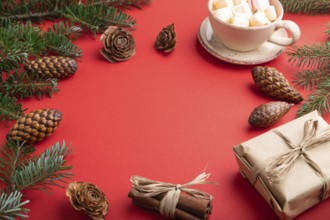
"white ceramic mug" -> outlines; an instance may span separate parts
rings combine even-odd
[[[249,51],[257,49],[259,46],[267,41],[281,46],[286,46],[293,45],[300,37],[300,30],[298,25],[292,21],[288,20],[282,20],[284,12],[283,7],[279,0],[269,0],[269,3],[275,7],[277,15],[277,19],[269,24],[263,26],[249,27],[244,27],[236,26],[232,24],[225,22],[216,17],[213,12],[213,0],[209,0],[208,5],[209,18],[210,24],[215,34],[224,45],[230,49],[238,51]],[[280,28],[284,28],[290,32],[292,37],[284,37],[273,35],[275,31]]]

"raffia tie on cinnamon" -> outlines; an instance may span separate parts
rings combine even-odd
[[[268,163],[264,163],[256,165],[252,170],[252,182],[255,182],[256,178],[262,170],[265,170],[267,178],[270,180],[270,183],[277,183],[283,179],[287,175],[297,159],[300,158],[304,159],[306,162],[316,173],[321,178],[323,183],[322,192],[320,196],[321,200],[325,199],[329,188],[328,178],[321,169],[310,157],[306,152],[311,149],[320,146],[320,144],[325,143],[330,141],[330,127],[327,128],[321,132],[322,133],[317,134],[318,126],[318,121],[310,119],[306,121],[304,125],[304,132],[303,137],[300,143],[296,145],[286,136],[282,133],[277,130],[274,130],[275,133],[284,140],[284,142],[291,148],[287,152],[276,158],[272,161]]]
[[[156,181],[151,181],[145,178],[138,176],[132,176],[131,181],[133,184],[133,188],[139,191],[144,193],[144,196],[149,197],[156,196],[160,194],[165,193],[165,197],[161,200],[159,208],[161,215],[172,218],[174,218],[175,212],[176,207],[178,203],[181,191],[188,193],[188,194],[197,198],[208,199],[212,199],[213,197],[207,193],[193,189],[187,187],[200,184],[215,184],[215,182],[207,182],[206,180],[210,175],[203,172],[190,182],[183,184],[174,184]]]

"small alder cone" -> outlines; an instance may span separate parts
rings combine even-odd
[[[104,47],[100,51],[101,53],[109,62],[114,63],[127,60],[132,56],[135,55],[135,42],[133,38],[133,37],[129,31],[115,26],[109,26],[105,32],[101,35],[100,39],[103,43]]]
[[[57,129],[62,118],[62,113],[56,110],[52,109],[42,109],[38,110],[34,110],[27,114],[20,117],[8,133],[6,138],[16,141],[23,142],[30,144],[32,144],[42,140],[46,137],[49,136]]]
[[[278,102],[271,102],[264,104],[261,105],[255,108],[250,115],[248,120],[249,124],[253,127],[259,128],[263,128],[268,127],[274,124],[279,120],[290,110],[291,106],[289,103],[281,101],[276,101]]]
[[[176,33],[174,29],[174,24],[172,24],[162,29],[159,33],[156,40],[155,44],[155,48],[158,50],[166,52],[170,52],[174,49],[176,42]]]
[[[253,79],[256,85],[266,94],[272,97],[285,101],[294,103],[298,103],[302,101],[303,99],[301,95],[292,87],[288,81],[284,76],[282,76],[284,75],[274,68],[265,66],[265,67],[264,67],[259,66],[255,67],[251,70]]]
[[[85,182],[71,182],[67,188],[66,193],[69,198],[72,205],[77,211],[82,211],[88,215],[91,219],[96,220],[104,220],[107,214],[109,205],[104,193],[98,189],[95,185]]]
[[[36,73],[42,77],[47,78],[57,78],[59,79],[68,77],[73,75],[77,70],[77,64],[75,60],[68,57],[58,56],[47,56],[42,58],[41,58],[30,61],[25,65],[25,70]]]

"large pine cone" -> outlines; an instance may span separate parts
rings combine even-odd
[[[135,55],[135,42],[130,32],[119,27],[113,26],[109,26],[106,31],[102,34],[100,39],[103,43],[104,47],[100,51],[101,53],[109,62],[114,63],[116,62],[128,60],[131,56]]]
[[[275,102],[271,102],[264,104],[261,105],[257,107],[252,111],[248,120],[249,124],[253,127],[259,128],[263,128],[268,127],[274,124],[279,120],[290,110],[291,106],[291,104],[285,102],[279,101]]]
[[[274,68],[270,67],[264,67],[259,66],[255,67],[251,70],[253,79],[256,85],[266,94],[277,99],[285,101],[294,103],[298,103],[302,101],[303,99],[301,95],[292,87],[288,81],[284,76],[282,76],[284,75]]]
[[[74,74],[77,70],[77,64],[75,60],[68,57],[58,56],[47,56],[41,58],[30,61],[25,65],[25,69],[28,71],[32,72],[36,72],[38,74],[42,77],[47,78],[59,78],[57,79],[68,77]]]
[[[43,140],[46,137],[51,135],[57,128],[62,118],[62,113],[56,110],[52,109],[43,109],[37,110],[32,111],[26,115],[21,116],[16,122],[7,135],[7,138],[13,140],[30,144]]]
[[[174,28],[174,24],[171,24],[161,30],[161,31],[157,36],[157,38],[155,43],[155,47],[158,51],[159,50],[166,52],[170,52],[174,49],[176,42],[176,33]]]
[[[104,220],[107,214],[109,205],[104,193],[96,186],[90,183],[84,182],[71,182],[67,188],[66,194],[69,198],[72,205],[76,210],[82,211],[88,215],[91,219],[96,220]]]

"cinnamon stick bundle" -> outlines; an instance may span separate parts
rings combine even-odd
[[[175,201],[174,209],[171,215],[165,215],[165,216],[181,220],[206,220],[211,213],[212,207],[212,196],[208,195],[207,193],[192,189],[186,187],[197,184],[204,184],[215,183],[213,182],[207,182],[203,181],[210,175],[203,173],[197,177],[202,178],[198,182],[194,182],[196,179],[186,184],[182,185],[176,185],[168,183],[164,183],[148,179],[142,177],[134,176],[131,179],[133,185],[128,195],[132,200],[135,205],[152,210],[157,211],[164,215],[161,209],[165,205],[161,205],[164,201],[170,192],[170,198],[175,197],[173,193],[178,193],[178,197],[176,203]]]

